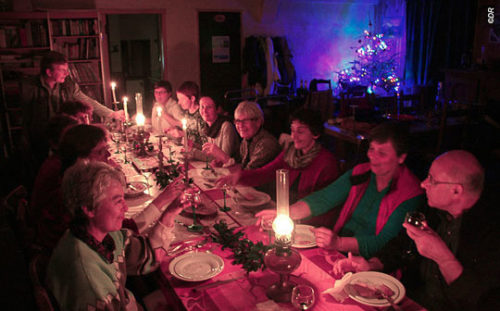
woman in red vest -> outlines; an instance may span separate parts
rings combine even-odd
[[[415,210],[423,201],[423,192],[419,185],[419,181],[404,164],[407,155],[408,145],[408,135],[400,126],[390,123],[385,123],[374,128],[370,134],[371,141],[367,155],[370,162],[359,164],[322,190],[313,193],[290,207],[290,218],[295,219],[301,219],[324,214],[333,209],[342,205],[339,216],[332,230],[323,227],[314,229],[317,245],[327,249],[334,249],[344,252],[351,252],[369,258],[389,241],[399,233],[405,215],[408,211]],[[257,214],[258,217],[274,217],[275,211],[266,210]]]

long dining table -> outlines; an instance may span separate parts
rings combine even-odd
[[[198,221],[205,229],[201,233],[191,232],[187,228],[193,221],[191,213],[181,213],[176,219],[174,232],[175,238],[170,245],[169,250],[179,247],[180,251],[170,254],[164,251],[157,252],[163,282],[162,292],[170,307],[179,310],[197,311],[208,310],[295,310],[290,302],[278,303],[266,297],[266,289],[278,281],[279,276],[268,269],[248,273],[239,265],[234,265],[231,250],[224,249],[218,244],[206,239],[210,234],[213,224],[222,220],[231,228],[242,231],[247,238],[253,241],[262,241],[269,244],[269,237],[256,226],[255,213],[262,209],[275,207],[275,203],[267,197],[264,204],[260,206],[244,207],[233,198],[238,193],[250,193],[254,195],[260,193],[252,188],[238,186],[232,189],[220,189],[215,186],[213,175],[221,176],[230,172],[225,168],[210,169],[211,174],[204,174],[208,165],[204,162],[190,161],[188,175],[193,181],[191,187],[199,190],[201,197],[201,203],[215,211],[211,215],[199,217]],[[333,287],[338,277],[332,272],[335,261],[346,256],[336,251],[313,247],[298,250],[301,257],[301,265],[289,276],[292,282],[298,284],[306,284],[314,288],[316,301],[311,310],[376,310],[387,309],[362,304],[345,294],[339,301],[324,291]],[[155,152],[145,157],[138,157],[130,152],[128,156],[130,163],[124,163],[123,154],[113,153],[112,158],[121,165],[123,171],[127,177],[127,181],[140,181],[146,183],[148,188],[143,195],[127,198],[129,209],[127,216],[133,218],[137,215],[162,191],[151,176],[149,167],[153,167],[157,164]],[[172,274],[169,267],[171,261],[188,252],[203,252],[219,256],[223,261],[223,270],[211,279],[195,282],[182,280]],[[405,296],[398,304],[404,310],[409,311],[426,310],[409,298]],[[168,145],[173,148],[180,154],[180,146]],[[230,211],[221,211],[225,203],[229,207]],[[167,151],[166,158],[171,158]],[[176,160],[183,161],[178,156]]]

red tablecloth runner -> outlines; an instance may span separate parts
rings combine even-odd
[[[268,270],[253,272],[246,276],[240,266],[232,265],[231,250],[223,250],[216,244],[206,246],[215,254],[219,255],[224,261],[224,271],[210,280],[202,282],[185,282],[177,279],[170,274],[168,270],[169,260],[164,260],[161,266],[162,272],[187,310],[191,311],[214,310],[235,310],[240,311],[249,310],[293,310],[291,303],[278,303],[270,302],[265,293],[266,289],[278,280],[278,275]],[[328,251],[318,248],[300,250],[302,257],[302,263],[290,278],[296,283],[305,283],[316,289],[316,303],[312,310],[381,310],[379,308],[362,305],[349,298],[342,303],[337,302],[334,298],[329,295],[321,294],[324,290],[333,287],[335,280],[331,273],[333,262],[344,255],[334,251]],[[255,225],[244,228],[248,237],[253,240],[266,240],[265,234],[261,233]],[[234,281],[199,291],[193,290],[197,285],[208,284],[220,280],[230,279],[236,277],[242,277]],[[405,296],[400,305],[404,310],[409,311],[426,310]]]

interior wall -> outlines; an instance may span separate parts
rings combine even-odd
[[[166,74],[176,89],[184,80],[199,81],[198,11],[234,11],[242,13],[242,41],[247,35],[286,36],[292,53],[298,81],[316,78],[327,78],[334,79],[335,73],[354,59],[355,54],[351,47],[356,45],[356,40],[368,26],[369,21],[373,16],[373,9],[378,0],[209,0],[141,0],[95,0],[95,8],[101,9],[137,10],[144,9],[165,10],[167,20],[165,32],[167,38],[166,47]],[[51,0],[50,2],[64,2],[67,0]]]

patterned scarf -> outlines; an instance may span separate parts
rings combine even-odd
[[[114,239],[108,234],[105,237],[102,242],[97,241],[94,237],[89,234],[86,229],[82,226],[72,224],[70,226],[70,230],[73,235],[88,245],[92,249],[104,258],[108,263],[112,263],[114,259],[113,253],[115,249]]]
[[[294,145],[292,142],[286,149],[284,157],[285,162],[291,167],[295,169],[299,169],[307,167],[318,154],[321,149],[321,145],[317,142],[315,142],[312,148],[304,155],[301,150],[296,150]]]

